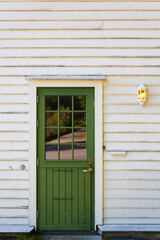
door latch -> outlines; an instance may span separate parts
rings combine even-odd
[[[92,168],[87,169],[89,170],[83,170],[84,173],[88,172],[92,172]]]

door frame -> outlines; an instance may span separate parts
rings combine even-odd
[[[95,181],[94,185],[95,187],[94,194],[95,192],[94,201],[95,205],[94,207],[95,211],[94,228],[96,231],[96,225],[103,225],[103,163],[102,155],[103,133],[103,128],[102,105],[102,100],[103,94],[102,89],[103,81],[106,78],[102,76],[86,77],[66,77],[68,78],[63,77],[59,78],[59,77],[48,78],[43,76],[32,76],[25,79],[29,81],[29,226],[35,227],[37,230],[37,88],[42,87],[88,87],[93,87],[95,92],[95,111],[94,109],[95,116],[95,147],[94,145],[95,153]]]

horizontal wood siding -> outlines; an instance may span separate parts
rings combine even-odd
[[[160,9],[160,2],[68,2],[42,2],[44,1],[36,2],[25,1],[11,2],[0,1],[0,33],[0,75],[16,76],[33,75],[70,75],[74,74],[79,75],[83,74],[100,75],[160,75],[159,61],[160,17],[159,19]]]
[[[104,224],[160,224],[160,217],[159,213],[160,207],[160,153],[160,124],[159,113],[160,95],[158,89],[159,89],[160,77],[148,78],[150,77],[126,77],[108,77],[106,82],[104,85],[104,145],[106,149],[104,153]],[[136,92],[138,85],[143,82],[147,86],[149,95],[148,102],[143,107],[138,104],[136,100]],[[112,151],[126,151],[126,156],[121,155],[121,156],[112,155]]]
[[[28,225],[28,198],[29,200],[28,191],[29,186],[28,181],[28,82],[22,77],[13,77],[1,76],[0,79],[0,225]],[[27,167],[24,171],[20,170],[20,165],[23,164]]]
[[[62,1],[40,0],[16,0],[12,1],[0,0],[0,143],[0,225],[28,225],[28,142],[29,138],[28,134],[29,108],[28,83],[25,79],[25,75],[105,75],[109,76],[104,88],[104,144],[106,148],[104,155],[104,223],[119,224],[127,223],[134,224],[160,224],[159,216],[155,209],[159,209],[159,201],[160,195],[158,187],[160,179],[159,169],[160,127],[159,113],[160,79],[156,76],[160,76],[160,1],[134,1],[94,1]],[[142,82],[149,87],[149,102],[144,108],[136,104],[136,88]],[[128,151],[126,157],[122,156],[113,157],[109,152],[113,150],[121,150]],[[21,163],[27,167],[24,171],[20,170]],[[138,208],[145,208],[140,213]]]

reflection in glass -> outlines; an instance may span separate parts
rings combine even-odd
[[[45,130],[45,139],[46,143],[58,143],[58,132],[56,128],[55,129],[47,128]]]
[[[72,160],[72,145],[60,145],[60,160]]]
[[[74,113],[74,126],[77,127],[85,127],[86,125],[86,113]]]
[[[45,110],[57,110],[58,108],[58,96],[46,96],[45,99]]]
[[[71,127],[72,125],[72,113],[66,112],[61,112],[63,113],[59,113],[59,123],[60,127]]]
[[[72,96],[60,96],[60,110],[72,110]]]
[[[72,143],[72,129],[64,128],[60,128],[59,132],[60,130],[60,143]]]
[[[58,146],[56,145],[46,145],[45,149],[46,153],[46,160],[58,160]]]
[[[45,123],[46,127],[56,127],[58,124],[58,113],[45,113]]]
[[[74,110],[85,110],[86,108],[86,96],[74,96]]]
[[[86,160],[86,145],[74,145],[74,160]]]
[[[86,143],[86,129],[84,128],[82,129],[74,129],[74,143]]]

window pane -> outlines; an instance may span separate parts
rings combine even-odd
[[[60,160],[72,160],[72,145],[60,145]]]
[[[58,146],[56,145],[46,145],[45,149],[46,153],[46,160],[58,160]]]
[[[86,113],[74,113],[74,126],[77,127],[85,127],[86,125]]]
[[[57,127],[58,125],[58,113],[46,113],[45,116],[45,121],[46,127]]]
[[[86,143],[86,129],[84,128],[82,129],[74,129],[74,143]]]
[[[86,145],[74,145],[74,160],[86,160]]]
[[[56,96],[46,96],[45,99],[45,110],[57,110],[58,108],[58,97]]]
[[[56,128],[54,129],[46,128],[45,131],[45,139],[46,143],[58,143],[58,132]]]
[[[72,143],[72,129],[64,128],[60,128],[60,143]]]
[[[86,108],[86,96],[74,96],[74,110],[85,110]]]
[[[60,96],[60,110],[72,110],[72,96]]]
[[[62,113],[60,113],[59,116],[59,123],[60,127],[71,127],[72,125],[72,113],[64,112]]]

